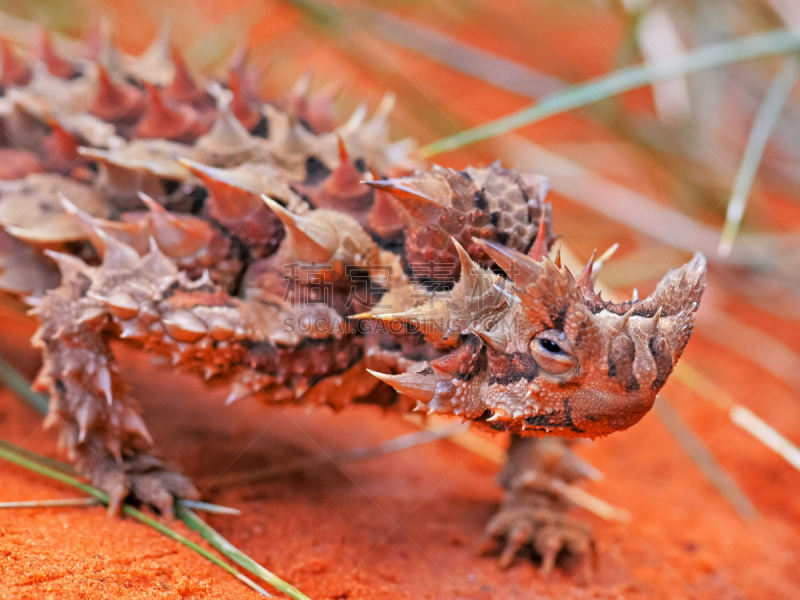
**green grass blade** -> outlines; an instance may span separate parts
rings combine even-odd
[[[754,179],[761,162],[769,137],[788,98],[800,75],[800,66],[796,57],[792,56],[786,59],[770,85],[754,121],[733,187],[727,208],[726,219],[718,251],[719,256],[727,257],[731,251],[742,221]]]
[[[30,457],[35,453],[27,451],[25,456],[13,450],[9,449],[12,445],[4,440],[0,440],[5,443],[0,444],[0,459],[7,461],[49,478],[71,486],[82,491],[99,502],[106,505],[110,502],[106,493],[80,481],[67,474],[51,468]],[[167,537],[186,546],[226,571],[256,591],[267,597],[272,597],[269,593],[236,569],[194,542],[148,516],[129,505],[122,505],[123,513],[155,529]]]
[[[744,61],[792,52],[800,50],[800,31],[778,30],[767,33],[749,36],[696,49],[674,59],[655,64],[622,69],[546,96],[538,103],[487,124],[449,136],[422,147],[418,152],[422,158],[427,158],[506,133],[548,117],[581,107],[658,81]]]
[[[32,390],[29,383],[12,367],[3,359],[0,356],[0,382],[1,382],[36,411],[44,415],[48,414],[49,406],[49,402],[45,397],[37,393]]]
[[[179,504],[176,508],[176,515],[190,528],[197,532],[213,546],[235,563],[251,572],[292,598],[299,600],[310,600],[310,598],[297,589],[274,574],[253,560],[234,546],[225,538],[208,525],[193,511]]]

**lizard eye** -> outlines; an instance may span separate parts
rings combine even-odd
[[[576,365],[577,361],[569,352],[570,344],[562,331],[552,329],[537,334],[530,344],[531,354],[541,369],[551,374],[559,375],[568,372]]]
[[[562,348],[555,342],[551,340],[547,339],[540,339],[539,344],[541,348],[548,352],[556,354],[563,353]]]

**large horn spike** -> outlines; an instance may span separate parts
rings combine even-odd
[[[395,180],[378,180],[368,181],[364,180],[363,183],[378,190],[392,194],[412,216],[422,219],[430,220],[438,218],[443,211],[443,207],[433,199],[422,193],[400,183]]]
[[[339,245],[339,236],[331,226],[314,218],[313,213],[308,216],[301,216],[290,212],[277,202],[262,194],[262,198],[267,205],[278,217],[284,225],[287,235],[287,240],[297,256],[302,260],[325,262],[331,259]]]
[[[430,402],[434,397],[436,393],[437,377],[434,375],[427,375],[419,373],[406,373],[398,375],[394,375],[382,373],[367,369],[370,374],[392,387],[398,392],[411,398],[424,402]]]
[[[539,269],[539,263],[530,257],[504,245],[488,240],[472,237],[473,241],[481,247],[509,277],[514,282],[521,273],[523,268],[532,268]]]

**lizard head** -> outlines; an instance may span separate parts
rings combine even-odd
[[[375,374],[401,392],[419,401],[418,408],[431,412],[455,414],[498,430],[529,434],[553,434],[568,437],[594,437],[629,428],[647,413],[687,344],[693,328],[694,317],[705,285],[706,260],[699,254],[681,268],[670,271],[647,298],[617,304],[605,301],[592,289],[592,261],[578,277],[545,256],[534,258],[493,242],[476,240],[507,276],[507,280],[477,266],[462,254],[462,276],[447,300],[403,313],[404,320],[414,322],[431,342],[452,348],[441,356],[400,375]],[[432,327],[430,316],[447,314],[448,324]]]

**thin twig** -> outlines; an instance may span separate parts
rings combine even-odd
[[[729,502],[743,519],[752,519],[760,515],[753,504],[734,480],[721,466],[705,445],[681,418],[677,411],[660,395],[655,402],[654,410],[664,424],[678,443],[700,469],[706,477]]]
[[[781,111],[800,75],[800,65],[794,55],[785,59],[780,69],[772,81],[754,121],[734,184],[727,208],[726,219],[718,251],[720,256],[727,257],[730,253],[739,230],[756,173],[760,165],[769,138]]]
[[[182,506],[188,509],[206,512],[215,514],[240,515],[241,511],[237,509],[210,503],[199,501],[180,499],[176,501],[177,505]]]
[[[0,502],[0,509],[13,508],[34,508],[57,507],[90,506],[94,506],[101,503],[95,498],[72,498],[70,499],[56,499],[46,500],[24,501]]]
[[[238,473],[233,473],[216,478],[207,484],[207,488],[227,487],[234,485],[250,484],[259,481],[331,463],[337,464],[374,458],[458,435],[465,432],[469,429],[469,423],[450,423],[445,425],[417,432],[401,435],[371,447],[361,447],[334,453],[330,455],[307,457],[286,461],[269,467]]]

